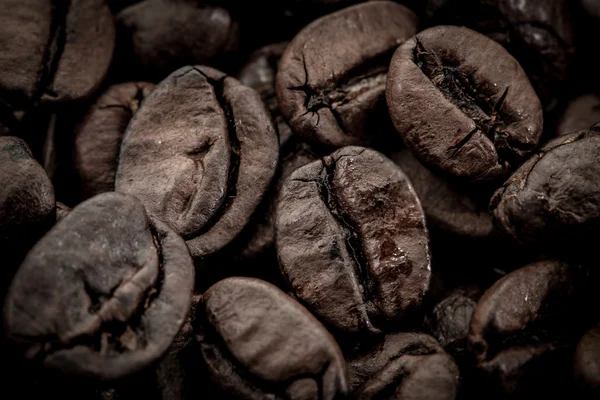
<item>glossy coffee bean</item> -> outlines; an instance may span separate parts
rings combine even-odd
[[[395,333],[387,336],[373,347],[348,361],[348,367],[350,378],[350,385],[353,390],[351,398],[363,400],[372,399],[398,399],[451,400],[456,398],[459,379],[459,370],[452,359],[431,336],[418,333]]]
[[[306,27],[293,39],[282,58],[277,78],[277,94],[282,113],[295,133],[310,141],[328,146],[364,145],[376,142],[389,133],[387,129],[389,118],[386,110],[384,97],[386,76],[392,52],[402,43],[416,33],[418,19],[411,11],[400,5],[385,1],[359,4],[322,17]]]
[[[120,378],[145,368],[160,358],[170,345],[184,321],[190,306],[194,281],[193,264],[183,240],[162,222],[149,220],[141,203],[133,197],[115,193],[107,193],[95,197],[79,205],[44,236],[30,252],[18,271],[9,290],[4,310],[6,334],[27,358],[63,372],[106,380]]]
[[[501,46],[481,34],[462,27],[438,26],[421,32],[401,46],[392,58],[387,86],[387,102],[394,125],[411,151],[427,166],[458,178],[469,181],[482,181],[503,178],[530,152],[535,149],[542,133],[542,112],[541,105],[526,75],[515,59]]]
[[[130,72],[134,76],[144,75],[155,80],[160,80],[179,68],[188,65],[213,63],[226,56],[236,48],[239,38],[239,29],[237,23],[225,8],[183,0],[155,0],[141,2],[124,9],[116,17],[119,30],[120,55],[125,68],[134,69]],[[135,69],[141,67],[141,72]]]
[[[498,225],[512,237],[524,243],[545,247],[549,251],[556,253],[572,252],[574,248],[582,251],[597,233],[600,219],[599,172],[600,127],[595,126],[591,129],[564,135],[549,142],[524,163],[496,193],[492,199],[490,206]],[[574,256],[583,255],[572,253]]]
[[[217,252],[235,239],[250,220],[273,179],[278,161],[278,142],[271,116],[257,93],[224,74],[208,67],[184,67],[163,80],[146,99],[127,129],[122,144],[115,184],[116,190],[138,196],[150,214],[164,221],[185,239],[193,257],[202,258]]]
[[[142,82],[130,82],[111,86],[101,95],[90,109],[77,129],[75,135],[74,152],[75,166],[80,178],[84,198],[88,198],[98,194],[114,190],[116,173],[119,153],[125,131],[130,121],[139,108],[143,100],[154,89],[154,84]]]
[[[348,392],[348,380],[345,361],[337,344],[321,324],[303,307],[274,286],[263,281],[251,278],[228,278],[215,284],[204,294],[196,312],[194,327],[204,361],[214,381],[227,391],[239,398],[257,399],[262,398],[310,399],[331,400]]]
[[[408,179],[398,167],[378,152],[360,147],[345,147],[328,156],[296,170],[285,183],[280,196],[276,219],[276,244],[280,267],[294,294],[325,323],[341,331],[350,333],[379,331],[381,325],[395,323],[420,306],[430,282],[430,254],[428,244],[428,234],[421,205]]]

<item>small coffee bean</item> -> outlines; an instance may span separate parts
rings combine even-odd
[[[462,27],[438,26],[421,32],[401,46],[396,52],[391,63],[387,86],[387,102],[394,125],[411,151],[427,166],[468,181],[485,181],[504,177],[530,152],[535,149],[542,133],[542,110],[541,105],[527,77],[518,63],[504,48],[481,34]]]
[[[334,147],[371,144],[386,134],[389,121],[384,99],[386,74],[392,53],[399,45],[416,33],[418,20],[413,13],[403,6],[386,1],[377,1],[356,5],[325,16],[315,21],[302,30],[291,42],[282,58],[277,78],[277,93],[282,113],[295,133],[312,142]]]
[[[74,148],[75,167],[80,177],[83,195],[85,199],[98,194],[114,190],[116,172],[119,152],[125,131],[130,121],[139,108],[143,100],[154,89],[154,84],[142,82],[130,82],[111,86],[102,94],[88,112],[76,130]]]
[[[184,321],[190,306],[194,281],[193,264],[183,240],[161,222],[148,219],[141,203],[133,197],[115,193],[104,193],[79,205],[51,229],[32,249],[19,269],[9,290],[4,310],[5,323],[7,336],[22,350],[25,357],[66,373],[104,379],[117,379],[141,370],[159,359],[171,344]]]
[[[275,174],[278,157],[278,142],[271,116],[257,93],[224,74],[211,68],[189,66],[176,71],[159,84],[146,99],[127,129],[122,144],[115,184],[116,190],[137,196],[144,204],[149,213],[164,221],[185,239],[193,258],[203,258],[220,250],[236,238],[249,221],[270,185]]]
[[[280,196],[276,219],[276,244],[280,267],[294,294],[325,323],[343,332],[378,332],[378,324],[398,322],[402,317],[420,306],[430,282],[430,254],[428,244],[428,234],[421,205],[409,181],[400,168],[376,151],[358,147],[345,147],[326,157],[298,169],[286,180]]]
[[[263,281],[251,278],[228,278],[215,284],[204,294],[196,312],[194,327],[204,361],[215,382],[228,392],[241,398],[256,399],[263,398],[291,399],[314,399],[331,400],[348,392],[348,380],[345,361],[337,344],[321,324],[303,307],[274,286]]]

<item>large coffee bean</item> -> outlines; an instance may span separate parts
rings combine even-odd
[[[197,310],[194,327],[204,361],[215,382],[228,392],[246,399],[315,399],[330,400],[346,394],[348,390],[346,365],[339,347],[322,325],[302,306],[271,284],[252,278],[229,278],[215,284],[205,293]]]
[[[392,59],[387,84],[387,102],[394,125],[412,152],[427,166],[468,181],[491,180],[504,177],[530,152],[535,149],[542,133],[542,110],[541,105],[526,75],[515,59],[501,46],[483,35],[462,27],[438,26],[421,32],[400,47]]]
[[[494,216],[500,227],[517,240],[533,245],[540,245],[555,253],[571,252],[572,256],[579,256],[574,248],[589,254],[600,228],[600,126],[596,126],[591,129],[564,135],[549,142],[519,168],[493,197],[490,206]]]
[[[132,197],[115,193],[105,193],[82,203],[61,220],[33,248],[18,271],[9,290],[4,311],[6,331],[9,338],[22,349],[24,356],[66,373],[105,379],[116,379],[143,369],[159,359],[170,345],[183,323],[190,307],[194,278],[193,264],[183,240],[162,222],[148,220],[141,202]]]
[[[125,54],[122,62],[141,67],[141,73],[151,78],[160,80],[180,67],[197,64],[211,64],[230,53],[236,48],[239,37],[238,24],[226,9],[205,4],[198,4],[194,1],[153,0],[140,2],[121,11],[117,16],[119,31],[120,55]],[[139,76],[140,71],[136,71],[135,76]]]
[[[139,108],[142,101],[154,88],[154,84],[142,82],[136,83],[131,82],[114,85],[107,89],[90,109],[77,129],[75,135],[74,154],[75,166],[80,178],[84,198],[88,198],[98,194],[114,190],[115,181],[119,152],[125,131],[130,121]]]
[[[277,79],[277,93],[282,113],[287,120],[293,132],[308,140],[330,146],[362,145],[372,143],[388,133],[388,118],[384,98],[386,75],[392,52],[402,43],[416,33],[418,19],[409,9],[391,2],[378,1],[356,5],[318,19],[306,27],[293,39],[282,58]]]
[[[224,74],[211,68],[189,66],[176,71],[158,85],[146,99],[127,129],[122,144],[115,185],[116,190],[137,196],[144,204],[149,213],[164,221],[185,239],[193,257],[201,258],[217,252],[233,240],[247,224],[268,188],[275,173],[278,159],[278,142],[271,116],[257,93]]]
[[[348,368],[352,393],[352,398],[363,400],[379,399],[384,400],[393,399],[454,400],[457,394],[459,375],[458,368],[452,359],[431,336],[417,333],[398,333],[388,335],[373,347],[355,357],[351,357],[348,362]]]
[[[410,183],[399,167],[376,151],[358,147],[345,147],[329,156],[298,169],[291,175],[283,186],[276,217],[276,246],[281,269],[296,296],[312,311],[327,324],[345,332],[377,332],[380,324],[394,323],[419,306],[429,286],[430,274],[430,254],[428,244],[428,234],[421,205]]]
[[[115,38],[114,18],[103,0],[3,0],[0,18],[0,40],[3,50],[0,54],[0,93],[1,101],[11,112],[25,110],[38,103],[53,103],[77,100],[90,96],[99,86],[107,73],[112,57]]]

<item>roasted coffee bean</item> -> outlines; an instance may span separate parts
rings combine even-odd
[[[335,341],[320,323],[303,307],[274,286],[263,281],[251,278],[228,278],[215,284],[204,294],[196,312],[196,319],[193,324],[204,362],[214,381],[228,392],[244,399],[315,399],[330,400],[346,394],[348,390],[346,365],[340,350]]]
[[[398,333],[388,335],[374,347],[353,358],[348,361],[348,368],[350,379],[350,386],[353,391],[351,398],[363,400],[372,399],[395,399],[452,400],[456,398],[459,376],[458,368],[452,359],[431,336],[417,333]]]
[[[116,190],[137,196],[144,204],[149,213],[167,223],[185,239],[193,257],[202,258],[217,252],[232,241],[248,223],[268,188],[275,173],[278,157],[278,141],[270,114],[255,91],[242,85],[236,80],[212,68],[188,66],[176,71],[158,85],[146,99],[127,129],[122,144],[115,186]]]
[[[410,183],[400,168],[376,151],[358,147],[345,147],[328,156],[296,170],[285,183],[280,196],[276,219],[276,246],[281,269],[296,296],[326,324],[344,332],[378,332],[382,324],[395,323],[420,306],[430,282],[430,254],[428,244],[428,234],[421,205]]]
[[[9,136],[0,137],[0,251],[3,255],[3,267],[0,273],[1,281],[0,288],[6,287],[21,259],[44,232],[51,227],[55,219],[55,199],[53,186],[44,170],[34,159],[26,143],[20,139]]]
[[[114,190],[116,173],[119,153],[125,131],[130,121],[139,108],[142,101],[154,89],[154,84],[142,82],[130,82],[111,86],[101,95],[90,109],[75,132],[74,155],[75,167],[81,180],[82,194],[85,199],[98,194]]]
[[[572,21],[572,1],[563,0],[428,0],[428,12],[435,24],[462,25],[486,35],[506,48],[519,62],[527,73],[535,89],[544,103],[549,103],[556,98],[569,75],[574,57],[574,31]]]
[[[550,376],[554,373],[559,374],[568,362],[563,362],[569,346],[573,339],[569,337],[577,331],[578,317],[573,311],[584,306],[588,287],[588,276],[585,268],[556,261],[541,261],[516,270],[502,278],[486,291],[477,304],[473,313],[468,340],[470,350],[478,362],[478,368],[495,381],[508,393],[525,390],[520,386],[534,386],[543,382],[534,381],[534,377]]]
[[[246,64],[238,74],[238,78],[241,83],[256,90],[261,96],[263,100],[267,105],[276,122],[278,130],[280,143],[282,146],[292,135],[292,131],[281,114],[277,97],[276,98],[275,80],[281,58],[288,45],[286,42],[266,46],[253,53]]]
[[[511,236],[524,243],[543,246],[549,251],[557,253],[570,251],[573,256],[577,256],[578,251],[588,252],[594,248],[594,237],[598,234],[600,227],[600,185],[598,181],[600,174],[600,126],[596,126],[591,129],[564,135],[549,142],[544,146],[516,171],[492,199],[490,206],[498,225]]]
[[[595,94],[588,94],[576,98],[570,101],[562,116],[557,128],[556,135],[559,136],[590,128],[597,123],[600,123],[600,96]]]
[[[574,372],[575,376],[581,385],[585,392],[596,395],[600,394],[600,324],[597,324],[594,328],[590,329],[580,340],[575,353],[574,360]]]
[[[160,80],[179,68],[188,65],[211,63],[216,62],[235,50],[239,39],[239,31],[237,23],[226,9],[204,4],[198,4],[194,1],[152,0],[136,4],[121,11],[117,16],[120,48],[119,55],[123,55],[122,64],[129,64],[133,67],[132,75],[138,77],[141,73],[151,79]]]
[[[184,321],[190,306],[194,281],[193,264],[183,240],[161,222],[148,219],[141,203],[133,197],[115,193],[105,193],[82,203],[59,222],[32,249],[18,271],[9,290],[4,310],[6,332],[9,338],[21,348],[25,357],[66,373],[106,379],[119,378],[140,370],[156,361],[167,350]]]
[[[0,18],[0,41],[4,50],[0,53],[0,96],[3,110],[0,114],[8,119],[9,123],[16,123],[14,113],[20,110],[27,111],[33,106],[39,103],[62,103],[89,97],[99,86],[107,73],[112,57],[115,38],[115,29],[112,15],[103,0],[53,0],[3,0]]]
[[[277,93],[282,113],[295,133],[310,141],[330,146],[363,145],[375,142],[388,134],[388,117],[384,98],[386,75],[392,52],[402,43],[416,33],[418,20],[415,15],[405,7],[391,2],[378,1],[356,5],[318,19],[302,30],[291,42],[282,58],[277,78]]]
[[[481,34],[462,27],[438,26],[421,32],[400,47],[392,58],[387,86],[387,101],[393,122],[405,143],[424,164],[459,178],[471,181],[491,180],[503,177],[526,155],[536,147],[542,133],[542,110],[538,99],[525,74],[515,59],[499,45]]]
[[[491,193],[487,195],[479,189],[474,190],[459,182],[449,181],[443,176],[429,169],[416,159],[407,148],[391,153],[390,158],[400,167],[410,180],[420,200],[427,218],[428,227],[443,233],[464,238],[480,239],[489,238],[494,231],[491,214],[487,210]]]
[[[71,210],[71,208],[60,202],[56,202],[56,220],[58,221],[64,218]]]

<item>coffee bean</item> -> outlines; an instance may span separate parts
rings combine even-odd
[[[581,249],[584,253],[588,244],[592,246],[587,248],[588,252],[593,248],[592,241],[598,231],[600,214],[600,187],[597,180],[600,173],[598,160],[600,144],[600,126],[562,136],[549,142],[520,167],[496,193],[492,199],[490,206],[498,225],[511,236],[524,243],[542,246],[549,251],[557,253],[572,252],[572,256],[578,256],[572,249]]]
[[[288,297],[276,287],[260,280],[249,278],[228,278],[217,283],[204,294],[198,309],[194,327],[204,361],[214,381],[230,393],[242,398],[255,399],[262,398],[317,399],[329,400],[345,395],[348,389],[346,365],[340,350],[334,340],[319,322],[299,304]]]
[[[387,102],[394,125],[411,151],[427,166],[468,181],[485,181],[503,177],[537,146],[542,130],[542,110],[538,99],[525,74],[515,59],[496,43],[482,35],[462,27],[438,26],[421,32],[400,47],[392,59],[387,87]]]
[[[60,202],[56,202],[56,218],[57,222],[62,219],[71,212],[71,208]]]
[[[364,400],[371,399],[401,399],[454,400],[457,394],[459,375],[458,368],[450,356],[446,354],[437,342],[428,335],[416,333],[398,333],[387,336],[372,349],[348,361],[348,366],[351,388],[353,389],[352,398]]]
[[[53,186],[44,170],[34,159],[26,143],[15,137],[5,136],[0,138],[0,251],[3,255],[3,267],[0,273],[2,280],[0,288],[7,286],[16,268],[29,249],[46,230],[51,227],[55,219],[55,199]],[[0,294],[5,291],[0,290]]]
[[[295,133],[312,142],[330,146],[362,145],[374,143],[386,134],[389,118],[386,111],[384,95],[386,74],[391,56],[396,47],[417,32],[417,17],[405,7],[389,2],[378,1],[356,5],[318,19],[306,27],[293,39],[282,58],[277,79],[277,93],[282,113]]]
[[[97,89],[107,73],[112,57],[115,38],[115,29],[111,13],[103,0],[54,1],[24,0],[5,0],[3,4],[3,11],[0,17],[0,40],[3,44],[3,50],[0,56],[0,88],[3,105],[8,114],[22,110],[26,111],[37,103],[60,103],[78,100],[88,97]],[[9,121],[14,119],[7,115]]]
[[[574,374],[586,392],[597,395],[600,393],[600,324],[597,324],[594,328],[590,329],[580,340],[574,357]]]
[[[194,279],[193,265],[184,242],[162,222],[149,220],[140,202],[132,197],[115,193],[107,193],[95,197],[79,205],[35,245],[19,269],[9,290],[4,311],[7,335],[23,350],[24,356],[67,373],[106,379],[119,378],[140,370],[157,360],[168,348],[181,326],[189,309]]]
[[[139,3],[124,9],[117,16],[119,31],[120,54],[125,68],[133,69],[131,75],[140,76],[139,67],[143,75],[154,80],[160,80],[179,68],[188,65],[212,63],[226,56],[236,48],[239,37],[238,24],[225,8],[206,5],[200,5],[193,1],[152,0]]]
[[[600,122],[600,96],[595,94],[588,94],[576,98],[570,101],[560,120],[556,133],[557,136],[560,136],[585,129],[589,129],[595,124]]]
[[[84,198],[88,198],[98,194],[114,190],[116,172],[119,152],[125,131],[130,121],[139,108],[143,100],[154,88],[154,84],[142,82],[131,82],[111,86],[102,94],[90,109],[75,133],[74,154],[75,167],[79,174]]]
[[[329,156],[298,169],[291,175],[283,186],[276,217],[276,244],[281,270],[299,299],[325,323],[344,332],[379,332],[379,324],[396,322],[420,306],[429,285],[430,275],[430,255],[428,245],[428,235],[421,205],[409,181],[399,168],[379,153],[369,149],[346,146]]]
[[[278,159],[278,142],[270,114],[255,91],[242,85],[236,80],[216,70],[205,67],[183,67],[161,82],[147,98],[127,129],[122,144],[115,186],[116,190],[137,196],[144,204],[149,213],[166,222],[185,239],[193,257],[201,258],[217,252],[233,240],[247,224],[268,188],[274,175]]]
[[[407,148],[391,153],[390,158],[400,167],[410,180],[420,200],[427,218],[428,228],[450,235],[465,238],[479,239],[490,238],[494,231],[491,214],[487,211],[490,196],[480,189],[474,190],[459,182],[450,181],[443,176],[429,169],[416,159]]]
[[[574,58],[574,29],[572,21],[572,2],[567,0],[522,0],[517,2],[510,0],[428,0],[428,12],[434,24],[455,25],[462,25],[486,35],[506,48],[519,62],[526,72],[543,103],[549,104],[559,96],[564,88],[564,83],[569,76]]]
[[[283,145],[292,135],[292,131],[281,114],[275,88],[275,78],[279,67],[279,63],[282,56],[288,45],[286,42],[266,46],[254,52],[249,58],[246,64],[238,74],[238,78],[242,84],[254,89],[259,93],[275,119],[278,130],[280,145]]]

